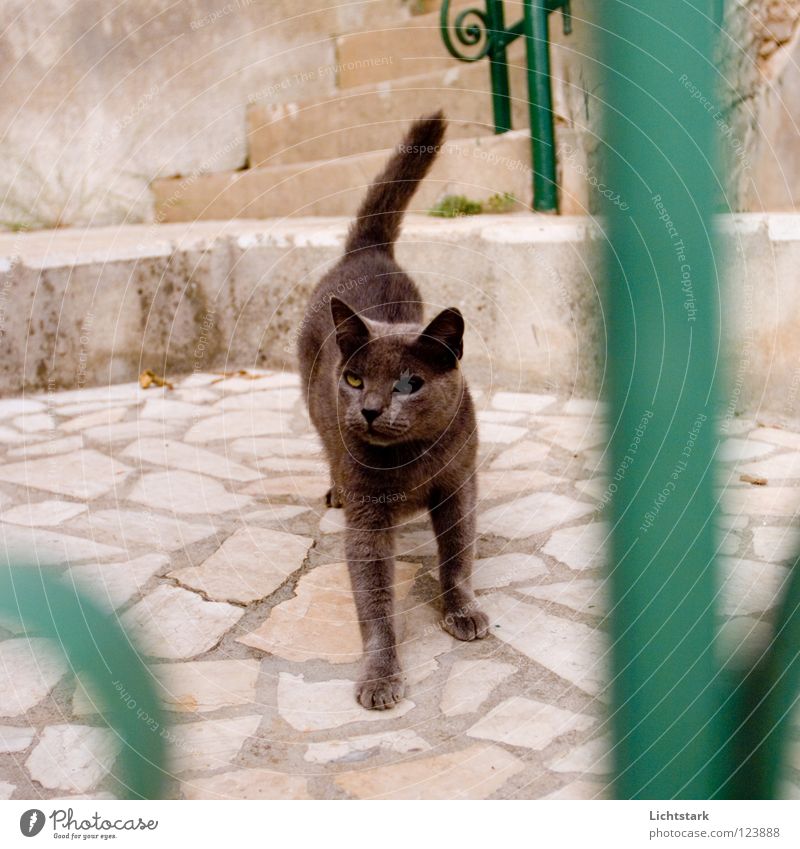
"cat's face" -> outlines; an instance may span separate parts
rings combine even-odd
[[[441,436],[451,424],[463,392],[463,380],[458,364],[462,349],[463,319],[457,310],[444,310],[426,327],[368,321],[358,316],[342,301],[333,298],[331,305],[338,345],[342,355],[338,378],[338,418],[340,426],[351,437],[373,445],[389,445],[419,440],[432,441]]]

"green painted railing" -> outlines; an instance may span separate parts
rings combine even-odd
[[[138,653],[115,620],[72,586],[34,566],[12,568],[0,566],[0,612],[20,622],[27,634],[44,637],[52,641],[54,649],[63,653],[73,674],[81,674],[92,686],[92,697],[98,701],[104,719],[116,735],[121,748],[119,780],[127,797],[133,799],[154,799],[163,798],[165,739],[168,734],[151,676]]]
[[[529,112],[530,118],[533,194],[533,209],[543,212],[558,212],[558,197],[556,175],[556,161],[549,49],[549,15],[558,9],[562,9],[565,34],[571,32],[570,0],[523,0],[523,17],[514,25],[506,27],[502,0],[485,0],[485,9],[469,7],[458,12],[453,21],[452,34],[461,46],[477,49],[468,56],[459,51],[451,36],[450,17],[450,0],[444,0],[440,12],[442,38],[450,54],[461,61],[474,62],[489,57],[491,79],[495,132],[499,134],[512,129],[511,107],[507,51],[509,44],[519,37],[525,39]]]
[[[726,296],[712,220],[716,198],[724,195],[724,182],[717,169],[715,120],[690,92],[701,91],[713,102],[720,78],[716,54],[719,8],[717,0],[682,0],[678,6],[658,0],[606,0],[598,13],[605,125],[602,141],[607,154],[607,183],[626,203],[607,207],[608,244],[605,282],[609,348],[609,397],[613,427],[610,440],[610,468],[617,487],[612,506],[611,563],[612,708],[616,793],[619,798],[776,798],[785,754],[785,734],[800,688],[800,562],[794,566],[776,620],[772,640],[752,670],[724,673],[718,651],[719,581],[717,563],[715,455],[720,443],[716,429],[725,377],[720,342],[720,300]]]

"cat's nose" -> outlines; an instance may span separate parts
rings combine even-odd
[[[371,425],[376,418],[381,414],[381,409],[363,408],[361,412],[367,423]]]

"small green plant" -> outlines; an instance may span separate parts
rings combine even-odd
[[[447,195],[433,207],[429,210],[429,214],[433,216],[447,218],[453,218],[468,215],[474,215],[479,214],[483,211],[482,204],[478,201],[473,201],[463,195]]]
[[[25,221],[15,220],[8,220],[0,219],[0,229],[4,229],[13,232],[24,232],[32,228],[29,223]]]
[[[91,169],[80,172],[70,169],[61,170],[51,166],[48,160],[41,158],[30,158],[17,149],[11,149],[6,141],[0,149],[0,155],[7,166],[7,181],[3,183],[0,206],[0,229],[15,232],[27,230],[54,229],[92,224],[96,225],[113,221],[130,221],[140,197],[142,184],[146,185],[153,178],[121,165],[133,161],[138,137],[134,137],[117,150],[116,159],[120,164],[118,168],[105,167],[102,171]],[[109,189],[109,180],[115,184],[121,183],[122,191]]]
[[[511,212],[516,204],[516,198],[512,193],[508,192],[503,192],[505,193],[492,195],[486,202],[486,212],[493,214],[501,214]]]
[[[495,214],[506,213],[512,211],[516,202],[516,198],[509,191],[502,194],[494,194],[484,202],[472,200],[463,195],[447,195],[429,210],[429,215],[444,218],[454,218],[469,215],[475,215],[485,213]]]

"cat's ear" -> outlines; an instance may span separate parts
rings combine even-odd
[[[333,296],[330,301],[330,308],[335,328],[337,344],[344,355],[349,356],[368,341],[370,336],[369,329],[363,320],[343,301]]]
[[[427,354],[452,366],[456,365],[456,360],[460,360],[463,354],[463,336],[465,328],[464,320],[459,310],[455,308],[448,308],[438,314],[421,333],[417,343],[423,347]]]

